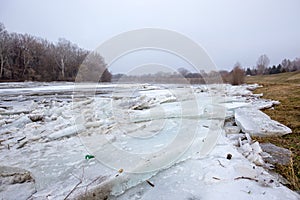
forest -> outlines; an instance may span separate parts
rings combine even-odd
[[[41,38],[36,37],[28,34],[10,33],[6,30],[4,25],[0,22],[0,81],[74,81],[77,75],[79,68],[85,60],[88,55],[91,55],[90,51],[83,49],[63,38],[60,38],[57,43],[53,43]],[[92,54],[93,59],[89,59],[88,63],[92,60],[98,63],[83,66],[88,68],[97,66],[103,71],[102,76],[98,78],[100,82],[107,82],[111,81],[111,74],[107,69],[104,60],[100,55],[93,52]],[[84,77],[84,81],[88,81],[90,80]],[[91,71],[93,69],[86,69]]]

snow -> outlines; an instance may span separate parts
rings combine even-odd
[[[29,171],[34,179],[34,190],[25,183],[8,185],[10,189],[0,190],[0,197],[6,199],[27,199],[30,193],[31,199],[77,199],[89,197],[99,199],[109,197],[109,199],[263,199],[299,199],[299,195],[281,184],[279,180],[264,169],[267,165],[262,160],[263,153],[258,142],[253,142],[248,134],[257,133],[264,135],[284,130],[288,132],[288,128],[277,124],[257,109],[267,106],[274,106],[273,100],[262,100],[259,95],[252,95],[251,91],[259,85],[232,86],[228,85],[161,85],[139,84],[85,84],[75,85],[71,83],[0,83],[0,127],[0,158],[2,166],[13,166]],[[85,159],[85,155],[95,155],[93,159]],[[233,158],[227,159],[227,154],[231,154]],[[16,192],[19,188],[23,188],[21,193]]]

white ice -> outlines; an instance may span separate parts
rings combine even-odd
[[[269,118],[258,114],[258,109],[264,106],[259,96],[253,94],[247,88],[252,90],[258,86],[201,85],[189,86],[137,84],[114,84],[96,85],[86,84],[73,89],[74,85],[46,84],[27,83],[23,85],[10,83],[10,86],[1,84],[0,93],[8,95],[1,96],[3,108],[0,113],[0,155],[1,165],[19,167],[30,171],[35,179],[36,190],[31,199],[52,199],[77,198],[94,194],[107,196],[111,199],[253,199],[299,199],[299,195],[284,186],[263,168],[255,164],[261,153],[258,143],[253,143],[247,133],[255,127],[269,129],[265,133],[275,128],[268,123],[275,123]],[[21,114],[14,112],[25,106],[12,94],[24,91],[24,102],[34,102],[34,107]],[[267,125],[261,125],[260,121],[246,118],[246,111],[252,111],[259,120],[264,119]],[[45,118],[41,121],[33,122],[27,117],[30,115],[40,115]],[[224,119],[234,119],[236,116],[238,127],[231,122],[224,123]],[[64,95],[62,91],[70,91],[76,91],[73,97]],[[25,88],[21,90],[10,91],[9,86]],[[0,198],[8,199],[7,193],[0,191]],[[11,194],[10,198],[23,199],[22,195]],[[96,159],[85,160],[87,154],[95,155]],[[80,90],[91,92],[88,96],[80,95]],[[92,88],[97,88],[99,95],[94,94]],[[38,97],[30,96],[39,92],[43,93]],[[232,159],[226,159],[227,154],[232,154]],[[14,185],[16,191],[23,186]],[[150,187],[147,180],[155,185]],[[52,92],[60,94],[51,96]],[[7,100],[11,102],[8,107]]]
[[[235,117],[236,123],[240,126],[243,131],[243,132],[248,133],[251,135],[258,136],[280,136],[291,133],[291,129],[283,125],[276,121],[270,119],[270,117],[262,112],[262,111],[252,108],[240,108],[235,110]]]

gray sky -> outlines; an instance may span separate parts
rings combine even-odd
[[[300,0],[294,0],[219,0],[144,0],[64,0],[0,0],[0,20],[10,32],[27,33],[54,41],[61,37],[65,38],[85,49],[93,50],[104,41],[115,35],[130,30],[148,27],[170,29],[186,35],[204,47],[219,69],[231,69],[238,60],[245,67],[254,66],[260,54],[267,54],[273,64],[278,64],[285,58],[293,59],[300,56],[300,28],[299,24],[300,16]]]

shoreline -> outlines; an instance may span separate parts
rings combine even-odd
[[[298,181],[295,186],[290,187],[296,190],[300,190],[300,151],[299,147],[300,141],[300,120],[299,116],[300,94],[300,72],[292,72],[292,73],[273,75],[268,75],[257,77],[247,77],[246,80],[247,83],[251,83],[255,82],[264,86],[264,87],[255,89],[254,93],[263,93],[263,98],[270,99],[279,100],[282,104],[275,106],[275,110],[267,109],[262,111],[271,117],[271,118],[284,124],[291,128],[293,132],[287,136],[271,138],[257,138],[258,141],[263,142],[270,142],[278,146],[286,148],[291,150],[293,154],[293,167],[294,173],[297,177]],[[290,169],[284,168],[276,171],[292,181],[293,178],[290,174]]]

